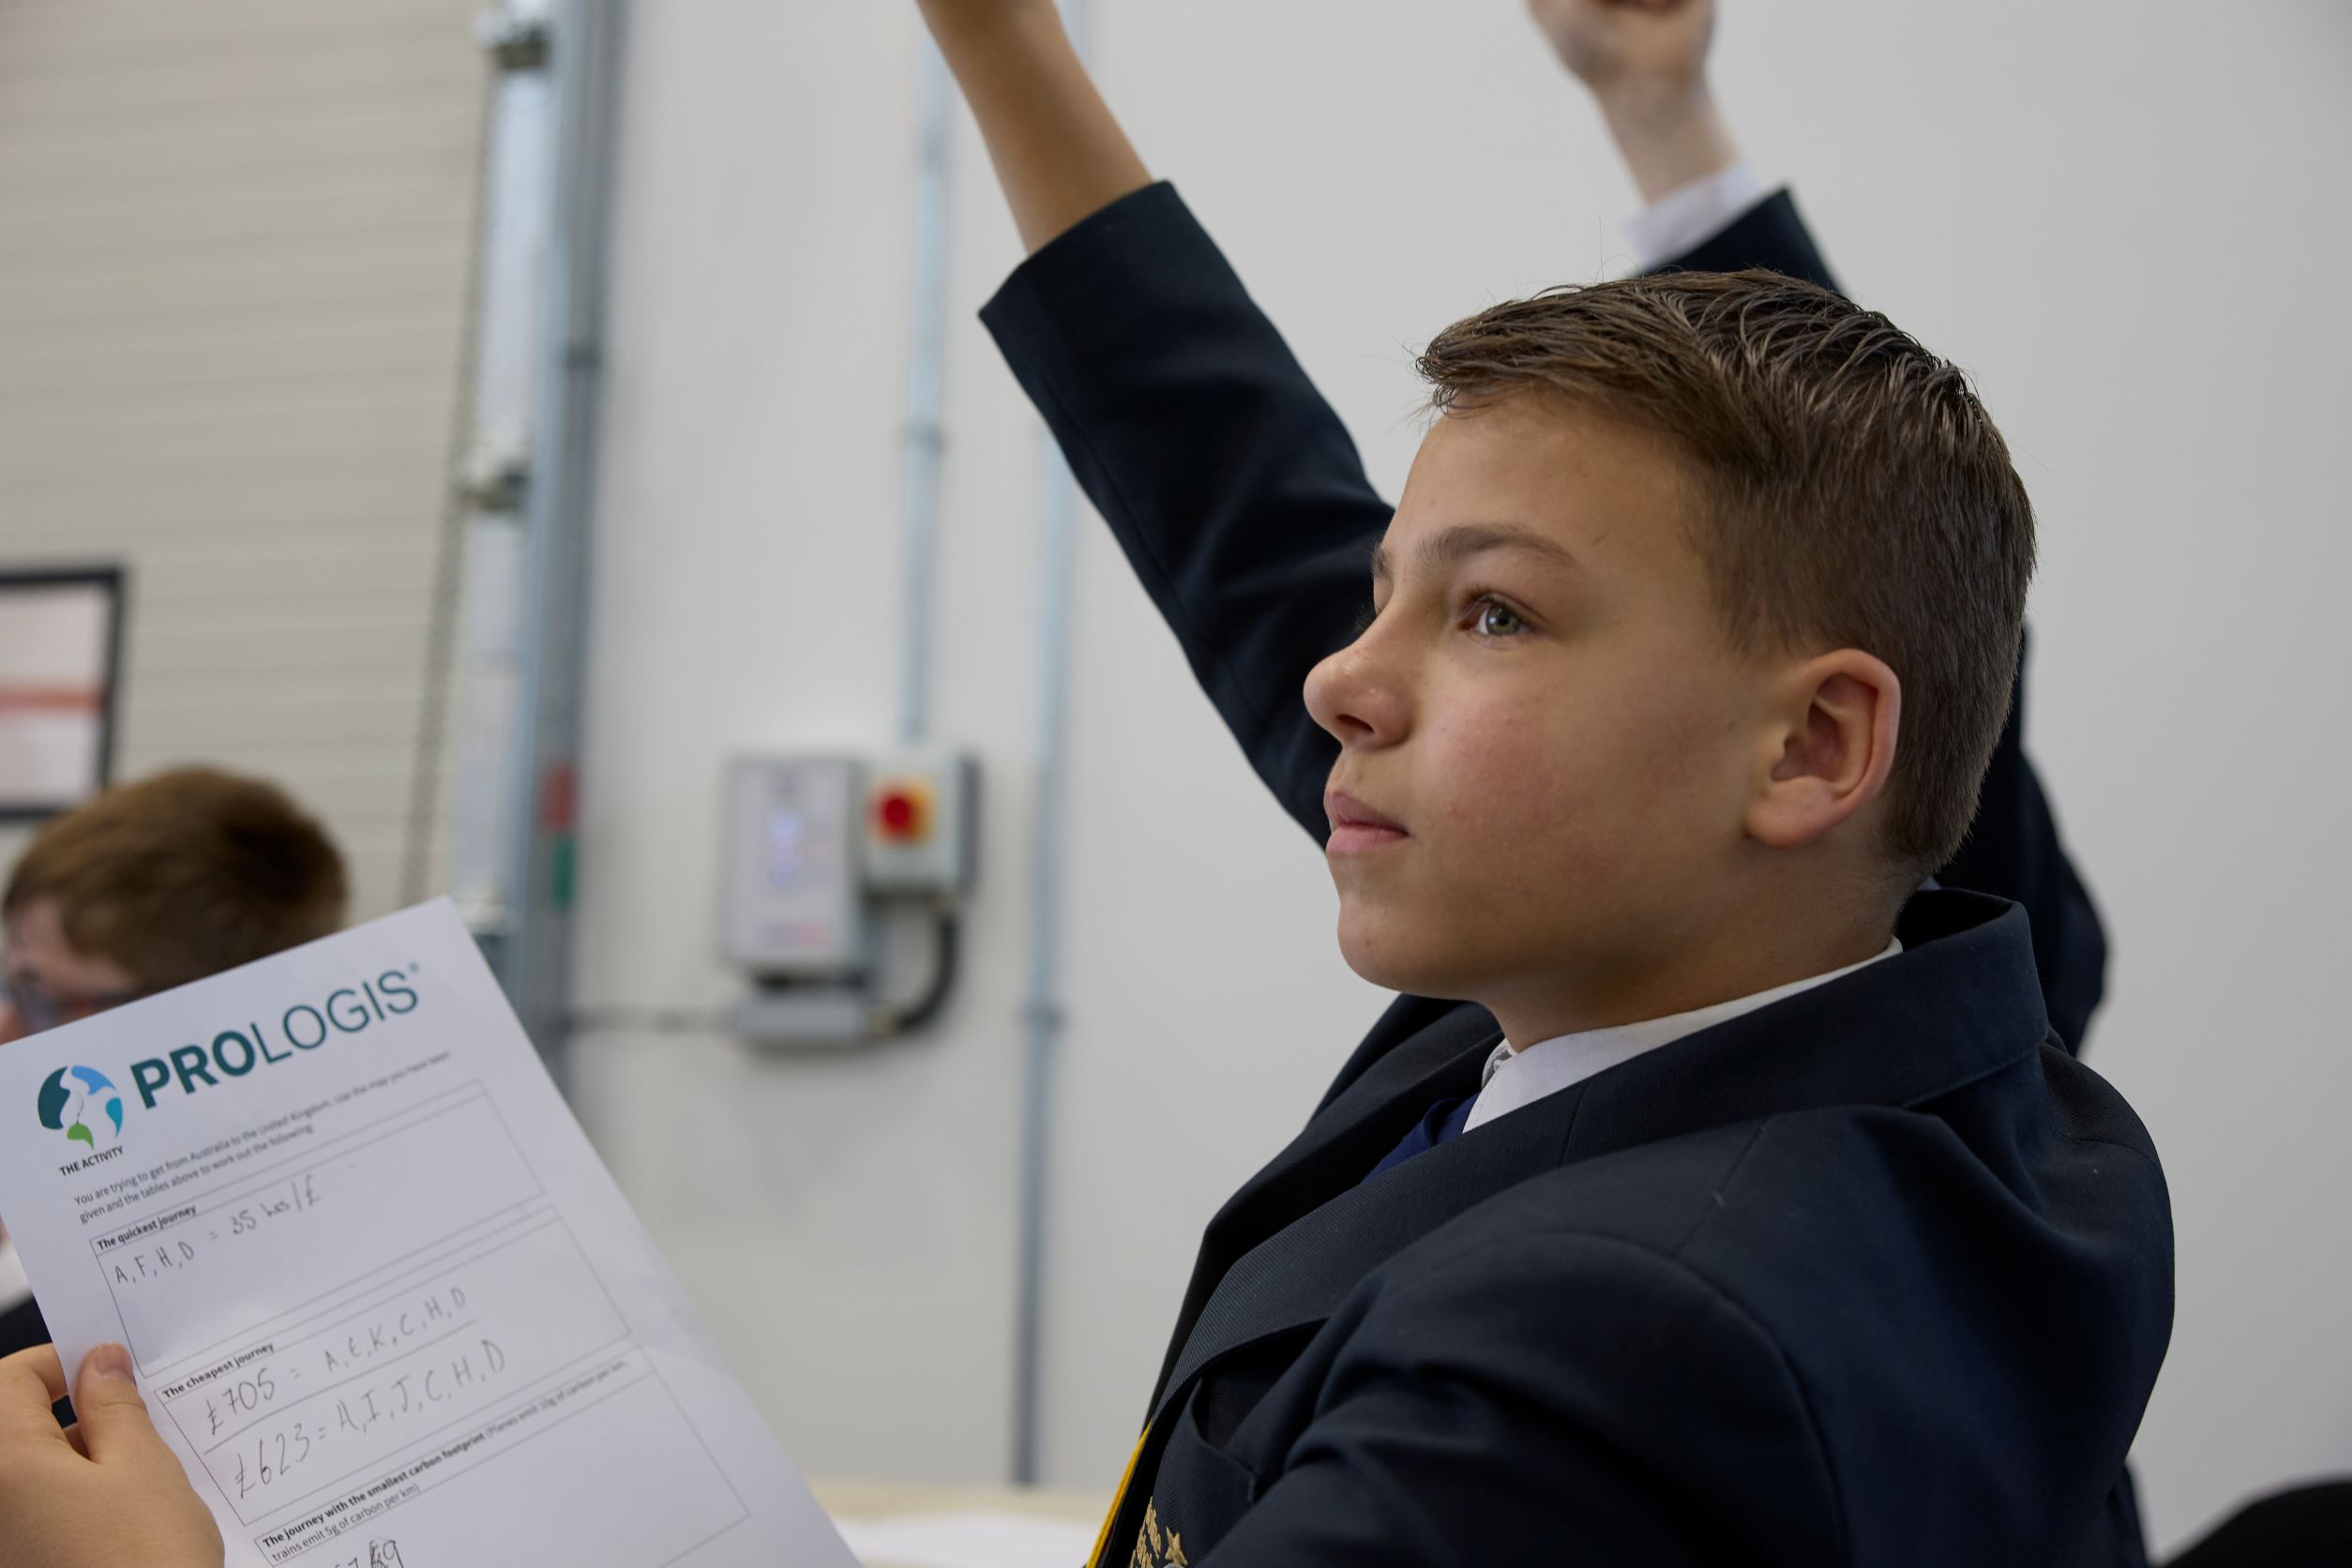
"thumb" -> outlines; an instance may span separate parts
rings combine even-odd
[[[104,1344],[90,1352],[82,1364],[73,1393],[73,1407],[89,1459],[101,1465],[138,1461],[169,1453],[152,1423],[133,1378],[129,1352],[119,1344]]]

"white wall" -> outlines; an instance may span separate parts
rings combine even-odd
[[[2352,631],[2335,607],[2352,555],[2336,475],[2351,338],[2331,269],[2352,248],[2342,173],[2352,147],[2352,15],[2324,0],[2138,4],[1873,7],[1852,0],[1728,0],[1718,72],[1734,122],[1768,169],[1791,175],[1848,286],[1976,370],[2043,513],[2031,743],[2110,922],[2118,961],[2089,1057],[2131,1093],[2167,1157],[2179,1234],[2179,1325],[2138,1453],[2154,1532],[2176,1541],[2248,1489],[2352,1461],[2352,1247],[2338,1212],[2352,1168],[2337,1109],[2352,1088],[2338,956],[2352,938],[2342,691]],[[582,1003],[709,1005],[733,992],[710,937],[718,767],[737,748],[887,739],[893,678],[916,32],[911,7],[667,3],[638,7],[626,89],[586,756],[580,963]],[[1034,424],[970,314],[1018,256],[974,139],[958,120],[948,484],[935,709],[942,737],[977,747],[989,775],[968,979],[940,1032],[849,1060],[760,1059],[719,1038],[598,1033],[579,1044],[578,1093],[594,1131],[793,1452],[813,1470],[990,1479],[1006,1464],[1036,544]],[[1319,858],[1259,792],[1105,537],[1090,525],[1079,558],[1066,951],[1069,1029],[1055,1140],[1045,1454],[1049,1479],[1108,1490],[1124,1458],[1203,1219],[1295,1126],[1381,1001],[1338,963]],[[1101,70],[1154,168],[1177,178],[1357,432],[1375,477],[1394,494],[1415,444],[1408,346],[1495,297],[1623,266],[1628,190],[1591,114],[1508,0],[1436,6],[1403,0],[1097,0]]]

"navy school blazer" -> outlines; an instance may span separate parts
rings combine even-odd
[[[2118,1481],[2170,1332],[2170,1214],[2153,1147],[2128,1105],[2067,1051],[2099,996],[2103,943],[2019,747],[2015,704],[1968,852],[1904,912],[1904,953],[1847,979],[1684,1038],[1366,1180],[1368,1170],[1436,1099],[1471,1092],[1500,1030],[1476,1005],[1400,996],[1351,1056],[1302,1133],[1211,1220],[1096,1568],[1131,1564],[1880,1563],[1976,1565],[2134,1561]],[[1345,640],[1368,592],[1368,549],[1389,520],[1344,430],[1171,188],[1158,184],[1094,214],[1028,260],[982,314],[1259,774],[1319,841],[1328,833],[1319,796],[1337,746],[1307,717],[1299,691],[1307,669]],[[1784,192],[1681,264],[1762,264],[1829,281]]]

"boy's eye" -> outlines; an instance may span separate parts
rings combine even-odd
[[[1492,599],[1483,599],[1473,607],[1473,626],[1480,635],[1490,637],[1512,637],[1525,629],[1524,621],[1510,608]]]

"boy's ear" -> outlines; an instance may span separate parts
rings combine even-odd
[[[1743,826],[1751,839],[1771,848],[1796,848],[1813,842],[1859,813],[1883,792],[1895,756],[1901,712],[1901,682],[1883,659],[1848,647],[1822,655],[1792,668],[1777,687],[1766,757]]]

